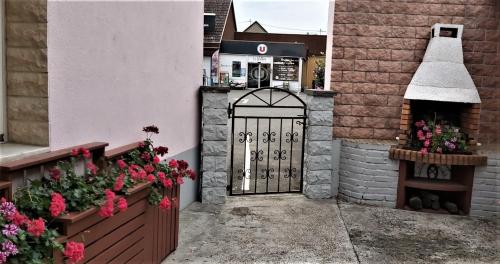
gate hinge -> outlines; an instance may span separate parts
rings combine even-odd
[[[229,185],[227,185],[226,188],[227,191],[230,191],[231,190],[231,186]]]
[[[228,112],[228,118],[231,118],[232,109],[231,108],[231,103],[228,103],[227,114]]]

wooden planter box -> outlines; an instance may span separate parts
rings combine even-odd
[[[173,208],[167,211],[160,210],[157,206],[149,206],[148,199],[151,184],[143,183],[129,190],[131,194],[127,197],[128,209],[123,213],[116,211],[114,216],[107,218],[103,218],[98,215],[99,208],[94,208],[78,213],[72,213],[62,216],[57,219],[60,224],[61,242],[69,240],[85,243],[85,256],[84,263],[159,263],[177,248],[179,209]],[[180,189],[178,186],[166,191],[169,198],[179,199]],[[54,252],[55,263],[64,263],[63,254],[59,251]]]

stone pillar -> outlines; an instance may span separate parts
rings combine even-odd
[[[324,198],[328,198],[332,197],[333,143],[332,139],[333,119],[333,91],[315,90],[306,90],[307,116],[306,145],[305,154],[304,194],[309,198],[317,199]]]
[[[208,204],[219,204],[224,203],[226,198],[227,176],[227,157],[228,119],[227,107],[229,102],[228,97],[229,87],[215,87],[201,86],[202,104],[201,110],[202,120],[202,147],[201,168],[202,202]]]

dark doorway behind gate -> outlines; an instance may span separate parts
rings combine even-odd
[[[231,153],[230,184],[229,189],[231,195],[277,193],[302,192],[302,182],[305,138],[306,105],[301,98],[290,92],[282,89],[266,87],[249,92],[236,100],[230,110],[231,118]]]

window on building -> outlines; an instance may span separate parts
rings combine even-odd
[[[232,64],[232,77],[241,77],[241,62],[239,61],[233,61]]]

